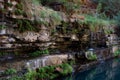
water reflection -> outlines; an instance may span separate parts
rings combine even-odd
[[[115,60],[111,60],[104,63],[102,63],[93,68],[90,69],[83,72],[80,72],[75,75],[72,77],[71,76],[66,78],[65,80],[120,80],[120,59],[113,59]]]

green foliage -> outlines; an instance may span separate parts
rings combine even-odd
[[[25,13],[23,10],[23,5],[21,3],[17,3],[19,4],[16,4],[16,8],[14,12],[16,15],[24,15]]]
[[[120,50],[117,50],[114,54],[115,58],[116,57],[120,55]]]
[[[43,9],[39,10],[36,9],[35,14],[38,14],[35,16],[37,16],[36,20],[39,24],[43,24],[47,26],[50,24],[55,25],[59,25],[60,24],[62,20],[61,13],[58,12],[48,8],[49,7],[44,7]],[[37,1],[39,0],[35,0],[32,2],[39,3],[41,2],[41,4],[45,5],[49,4],[53,2],[62,3],[64,6],[66,10],[67,14],[72,13],[71,11],[73,11],[77,9],[79,9],[79,5],[74,3],[67,0],[41,0]],[[69,6],[70,5],[72,6]]]
[[[70,73],[72,73],[73,69],[68,63],[66,63],[59,66],[63,69],[60,73],[62,73],[60,74],[64,76]]]
[[[3,29],[7,28],[6,27],[5,25],[0,25],[0,30]]]
[[[19,4],[16,4],[14,11],[15,15],[24,15],[25,13],[23,9],[23,5],[21,3],[17,3]]]
[[[101,26],[99,25],[104,26],[110,25],[110,21],[102,19],[99,18],[94,16],[86,15],[85,18],[86,16],[85,21],[85,23],[92,24],[95,26]]]
[[[51,18],[52,21],[56,23],[60,22],[62,19],[58,12],[50,10],[51,9],[46,9],[48,10],[41,10],[40,13],[40,17],[43,19],[47,18]]]
[[[23,9],[23,5],[21,3],[17,3],[19,4],[16,4],[16,8],[22,10]]]
[[[37,11],[36,9],[36,11],[37,15],[35,16],[37,16],[36,21],[38,24],[43,24],[47,26],[50,24],[55,25],[60,24],[62,20],[62,18],[60,14],[60,13],[46,7],[43,7],[45,8]]]
[[[66,9],[67,14],[70,14],[73,13],[71,12],[80,8],[80,5],[70,2],[65,2],[64,5]]]
[[[15,21],[19,28],[20,33],[21,32],[28,31],[36,31],[36,27],[34,26],[33,22],[28,20],[22,19],[18,20],[18,19]]]
[[[11,68],[12,69],[8,69],[4,71],[5,76],[6,75],[10,75],[15,74],[18,72],[16,70]]]
[[[41,4],[41,0],[32,0],[32,3],[35,5],[40,5]]]
[[[24,12],[22,11],[24,10],[16,9],[15,12],[16,15],[23,15]]]
[[[30,70],[25,74],[24,75],[19,77],[19,76],[16,75],[15,77],[14,75],[8,80],[37,80],[35,79],[43,80],[47,80],[45,79],[50,80],[52,80],[59,76],[62,76],[60,75],[64,76],[72,72],[73,69],[72,69],[71,65],[67,64],[69,63],[65,63],[60,65],[54,66],[47,66],[40,68],[39,68],[35,71]],[[5,71],[5,74],[10,75],[17,73],[15,72],[17,71],[13,69],[9,69]],[[57,67],[61,68],[63,70],[59,72],[55,72]]]
[[[95,28],[98,27],[111,26],[109,25],[115,24],[115,20],[110,20],[102,19],[98,17],[89,15],[85,15],[84,14],[85,18],[84,20],[78,20],[78,22],[81,26],[81,24],[85,24],[88,25],[91,30],[91,31],[95,31]]]
[[[67,63],[62,64],[57,66],[47,66],[39,69],[38,74],[38,78],[43,79],[48,79],[52,80],[57,77],[61,75],[64,76],[70,73],[72,73],[73,69],[74,68],[70,67],[72,66]],[[57,67],[59,67],[63,70],[58,73],[54,73],[56,68]]]
[[[12,7],[14,5],[11,3],[6,3],[7,6]]]
[[[29,71],[29,72],[25,74],[25,80],[36,80],[36,75],[37,75],[36,71]]]
[[[68,26],[68,23],[64,22],[62,24],[63,33],[67,34],[65,33],[67,33],[67,30],[66,30]]]
[[[75,60],[70,60],[72,61],[68,61],[69,65],[71,65],[71,66],[75,64]]]
[[[7,12],[6,11],[6,9],[2,8],[0,11],[3,13]]]
[[[102,9],[102,4],[100,2],[97,7],[97,12],[100,13]]]
[[[106,34],[110,34],[114,32],[114,30],[113,30],[108,29],[104,31],[105,33]]]
[[[49,54],[49,50],[47,49],[43,50],[39,50],[28,54],[32,57],[36,57],[40,56],[44,54]]]
[[[9,79],[10,80],[24,80],[24,77],[23,77],[14,76]]]
[[[47,67],[40,68],[38,72],[38,78],[43,79],[50,79],[51,80],[57,77],[59,75],[55,74],[54,75],[55,67],[56,66],[45,66]]]
[[[87,59],[90,60],[97,60],[97,55],[92,51],[87,51],[85,54]]]
[[[45,12],[48,12],[45,10],[41,10],[40,13],[40,17],[43,18],[49,17],[49,14]]]
[[[56,24],[54,25],[61,23],[62,19],[59,13],[55,12],[52,12],[50,15],[51,18],[53,22],[53,24]]]
[[[97,13],[96,14],[98,15],[95,15],[99,18],[104,19],[109,19],[105,13],[106,12],[100,12],[102,11],[102,7],[103,7],[101,3],[98,3],[97,10],[96,8]]]

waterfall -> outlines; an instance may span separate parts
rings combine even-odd
[[[44,68],[45,64],[45,60],[47,59],[42,59],[42,65]]]
[[[35,60],[31,60],[26,63],[27,68],[31,70],[36,70],[34,69],[39,68],[45,66],[45,59],[37,59]]]
[[[42,67],[47,66],[46,62],[49,56],[47,56],[45,57],[32,60],[30,60],[26,63],[26,67],[31,70],[36,70],[34,69]]]
[[[39,65],[40,61],[39,58],[37,61],[36,59],[36,67],[39,68],[41,66]]]
[[[6,34],[6,29],[1,29],[0,32],[0,34]]]
[[[67,54],[63,55],[53,55],[55,56],[51,55],[43,57],[41,57],[34,59],[26,61],[25,65],[27,69],[28,68],[30,70],[36,70],[34,69],[39,68],[51,65],[57,65],[62,64],[62,61],[66,61],[68,57],[68,55]]]
[[[28,69],[32,69],[30,67],[30,63],[28,62],[27,61],[26,65]]]

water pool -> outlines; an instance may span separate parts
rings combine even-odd
[[[74,75],[72,75],[64,79],[65,80],[120,80],[120,59],[115,59],[111,60],[101,63],[100,64],[95,66],[92,68],[82,72],[80,72]]]

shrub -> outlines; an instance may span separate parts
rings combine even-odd
[[[31,53],[29,53],[29,56],[33,57],[37,57],[42,55],[45,54],[49,54],[49,50],[47,49],[43,50],[39,50]]]
[[[40,68],[38,72],[38,78],[43,79],[52,79],[58,76],[56,75],[58,74],[54,74],[55,68],[55,66],[45,66],[47,67]]]
[[[18,30],[21,32],[28,31],[36,31],[36,27],[34,25],[33,27],[34,23],[33,22],[28,20],[22,19],[19,19],[15,20],[15,21],[19,28]]]
[[[51,80],[55,79],[57,77],[62,75],[63,76],[68,75],[66,74],[72,73],[73,69],[74,68],[70,67],[72,66],[67,63],[62,64],[57,66],[47,66],[37,69],[39,70],[34,71],[30,71],[26,74],[25,75],[25,80],[34,80],[39,79],[42,80],[40,79],[47,80],[45,79]],[[57,67],[59,67],[63,70],[59,72],[55,72]]]
[[[8,79],[10,80],[24,80],[24,78],[22,77],[14,76],[10,78]]]
[[[6,26],[4,25],[0,25],[0,30],[6,28]]]
[[[24,77],[25,77],[25,80],[36,80],[37,75],[36,71],[28,71],[30,72],[26,73]]]
[[[116,57],[120,55],[120,50],[117,50],[114,54],[115,58]]]
[[[18,72],[16,70],[11,68],[12,69],[8,69],[4,71],[5,76],[6,75],[10,75],[15,74]]]
[[[87,51],[85,54],[87,59],[90,60],[97,60],[97,55],[95,53],[91,51]]]
[[[66,63],[59,66],[63,69],[60,73],[62,73],[60,74],[64,76],[70,73],[72,73],[73,69],[68,63]]]
[[[23,15],[24,12],[22,11],[24,10],[16,9],[15,12],[16,15]]]
[[[73,69],[72,66],[67,63],[65,63],[60,65],[54,66],[47,66],[40,68],[36,69],[36,71],[32,70],[34,71],[30,70],[25,74],[23,76],[15,75],[15,76],[11,74],[15,74],[17,72],[13,69],[9,69],[5,71],[5,74],[10,75],[12,75],[10,79],[9,77],[9,80],[39,80],[37,79],[42,80],[52,80],[58,77],[59,76],[64,76],[69,74],[70,72],[71,74]],[[57,71],[56,73],[56,69],[57,67],[61,68],[62,71]]]
[[[78,22],[80,25],[83,24],[88,25],[91,31],[97,31],[95,29],[98,27],[111,26],[109,25],[114,24],[115,21],[114,20],[110,20],[102,19],[98,17],[89,15],[85,15],[84,14],[85,18],[84,20],[78,20]]]

